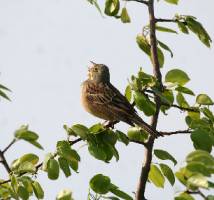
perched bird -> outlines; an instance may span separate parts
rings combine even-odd
[[[156,138],[161,134],[154,130],[153,131],[152,127],[145,122],[143,120],[137,113],[133,106],[129,103],[125,96],[121,94],[119,90],[114,87],[110,82],[110,75],[109,70],[107,66],[103,64],[97,64],[91,61],[92,65],[88,71],[88,79],[82,83],[82,93],[81,95],[82,103],[86,111],[90,113],[95,116],[111,122],[118,121],[122,121],[132,126],[137,125],[143,129],[151,135]]]

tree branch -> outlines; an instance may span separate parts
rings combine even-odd
[[[181,130],[170,132],[160,132],[162,135],[167,136],[178,134],[188,134],[192,133],[192,131],[188,129],[186,130]]]
[[[177,108],[183,111],[198,112],[199,112],[198,108],[196,107],[189,107],[189,108],[176,105],[177,104],[169,104],[161,101],[161,105],[172,107]],[[153,94],[155,96],[160,96],[158,95],[153,91],[151,90],[146,89],[148,90],[143,91],[145,92]],[[154,98],[153,96],[152,98]]]
[[[10,174],[11,170],[5,158],[3,151],[0,151],[0,163],[2,163],[2,164],[7,171],[9,175]]]
[[[208,198],[199,190],[195,191],[193,191],[187,190],[186,193],[190,194],[194,194],[199,195],[205,200]]]
[[[71,146],[83,140],[80,138],[77,139],[72,141],[69,141],[69,142]],[[37,173],[40,168],[41,166],[42,168],[43,162],[39,163],[37,166],[36,164],[36,169],[35,174]],[[0,182],[0,186],[7,183],[11,182],[11,180],[10,179]],[[1,150],[0,153],[0,162],[4,163],[2,162],[3,158],[2,160],[2,154],[4,159],[4,153],[3,155]],[[28,173],[26,172],[22,173],[18,176],[22,176]],[[57,155],[57,153],[54,153],[53,157],[54,159]],[[11,171],[10,168],[8,168],[10,171],[8,171],[9,174]],[[6,167],[4,164],[5,168],[6,168]]]
[[[123,0],[125,1],[129,2],[127,1],[133,1],[147,5],[148,5],[148,1],[142,0]]]
[[[156,17],[155,22],[174,22],[175,23],[179,21],[175,19],[167,19],[157,18]]]
[[[156,19],[155,21],[154,10],[154,0],[149,0],[148,3],[149,18],[150,32],[151,55],[152,59],[153,69],[154,76],[157,78],[159,85],[159,90],[162,91],[163,89],[162,79],[162,75],[160,71],[160,67],[158,58],[157,47],[156,31],[155,27]],[[147,145],[145,149],[145,156],[144,161],[141,172],[140,179],[137,190],[136,196],[136,200],[146,200],[145,195],[145,191],[146,185],[148,178],[151,163],[152,159],[152,154],[154,142],[154,138],[150,137],[147,143]],[[159,114],[161,105],[161,101],[160,97],[156,95],[154,98],[156,105],[156,111],[151,120],[151,125],[154,130],[156,130]]]
[[[7,145],[3,151],[2,150],[3,154],[17,141],[18,140],[14,138],[8,145],[8,147]]]

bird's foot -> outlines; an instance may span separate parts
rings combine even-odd
[[[114,125],[120,121],[115,121],[117,120],[113,121],[106,121],[102,124],[107,128],[109,128],[114,129]]]

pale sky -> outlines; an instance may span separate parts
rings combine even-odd
[[[127,79],[133,74],[137,73],[140,66],[148,73],[152,72],[151,64],[149,60],[136,45],[135,39],[137,34],[141,32],[143,25],[147,24],[148,16],[146,6],[131,2],[126,5],[132,20],[131,24],[123,24],[118,20],[108,17],[102,18],[95,8],[89,5],[86,0],[77,1],[69,0],[0,0],[0,83],[9,87],[13,91],[10,95],[12,103],[1,99],[0,104],[0,125],[1,133],[0,148],[2,149],[11,141],[14,131],[23,124],[29,124],[30,129],[40,134],[40,142],[46,150],[42,151],[28,144],[20,141],[11,148],[6,155],[10,162],[25,153],[31,152],[40,155],[41,162],[46,152],[54,152],[56,141],[66,139],[66,135],[63,129],[63,124],[71,125],[77,123],[81,123],[88,126],[101,121],[85,112],[80,103],[80,83],[86,79],[87,69],[90,60],[100,63],[104,63],[110,68],[112,83],[123,92],[127,84]],[[72,189],[75,200],[85,200],[87,195],[89,179],[98,173],[102,173],[111,177],[112,182],[120,187],[120,189],[130,194],[136,190],[144,153],[143,147],[132,143],[127,147],[121,143],[117,146],[121,159],[117,162],[113,159],[110,164],[106,164],[93,158],[87,151],[87,147],[82,144],[75,146],[81,156],[81,161],[78,174],[73,173],[67,180],[62,173],[59,179],[55,181],[48,180],[47,175],[39,170],[38,178],[45,191],[45,199],[55,199],[57,193],[64,188]],[[169,54],[165,53],[166,64],[162,70],[163,76],[168,70],[178,67],[187,72],[192,80],[186,85],[197,93],[206,93],[214,99],[213,82],[214,66],[214,48],[209,49],[199,42],[195,35],[173,34],[158,33],[158,38],[170,46],[174,53],[174,59],[170,58]],[[213,14],[214,2],[210,0],[199,1],[191,0],[180,0],[180,4],[176,7],[160,1],[157,5],[155,11],[157,17],[170,18],[176,13],[196,16],[200,22],[204,25],[212,38],[214,38]],[[159,139],[155,144],[155,148],[169,150],[179,162],[177,169],[184,164],[184,160],[187,153],[194,149],[188,136],[178,135]],[[158,129],[172,131],[186,128],[184,121],[184,115],[179,111],[173,110],[166,116],[161,115],[159,122]],[[173,188],[166,182],[165,189],[157,189],[151,184],[147,184],[146,196],[150,199],[172,200],[175,192],[182,191],[183,187],[177,182]],[[116,127],[126,132],[128,126],[121,123]],[[1,177],[8,178],[5,171],[1,166],[0,171]],[[164,24],[163,25],[178,28],[174,25]],[[140,113],[148,123],[150,121]]]

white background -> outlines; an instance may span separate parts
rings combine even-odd
[[[12,103],[1,99],[0,104],[0,148],[3,149],[12,139],[14,130],[23,124],[29,124],[30,128],[40,135],[40,142],[45,147],[44,151],[38,150],[34,147],[21,141],[15,145],[7,152],[6,156],[10,162],[25,153],[30,152],[39,154],[42,161],[45,153],[54,151],[57,140],[65,139],[66,135],[62,127],[64,123],[70,125],[77,123],[82,123],[89,126],[100,121],[83,110],[80,104],[80,83],[86,79],[87,69],[90,60],[100,63],[104,63],[110,67],[112,83],[123,92],[127,84],[127,80],[131,74],[136,74],[140,66],[148,73],[152,72],[151,64],[149,60],[138,48],[135,41],[136,36],[148,22],[148,15],[145,6],[131,2],[126,5],[132,20],[131,24],[123,24],[118,20],[108,17],[102,18],[95,8],[91,6],[84,0],[79,1],[69,0],[0,0],[0,83],[5,84],[13,91],[10,95]],[[130,194],[135,191],[144,155],[142,146],[131,144],[127,147],[123,145],[117,145],[120,153],[120,159],[117,163],[113,160],[110,164],[106,164],[91,157],[87,151],[87,146],[76,145],[81,157],[81,161],[78,174],[73,173],[71,177],[66,179],[63,174],[57,181],[48,180],[47,175],[40,171],[38,177],[45,191],[45,199],[55,199],[56,194],[63,188],[72,189],[75,200],[82,200],[86,199],[88,188],[88,183],[91,177],[98,173],[102,173],[111,177],[111,181]],[[173,59],[165,52],[166,60],[164,68],[162,69],[163,75],[170,69],[178,67],[186,71],[192,80],[186,85],[197,93],[208,93],[212,99],[214,97],[213,86],[214,63],[213,54],[213,48],[209,49],[199,42],[195,35],[173,34],[158,33],[158,38],[170,46],[175,55]],[[156,17],[171,18],[175,13],[195,15],[206,28],[212,37],[214,36],[213,15],[214,2],[210,1],[181,0],[178,6],[167,4],[163,0],[155,6]],[[178,135],[159,139],[155,144],[155,148],[161,148],[170,151],[180,163],[176,169],[184,164],[185,155],[193,149],[189,136]],[[170,130],[185,129],[184,116],[180,111],[173,110],[166,116],[162,115],[159,121],[158,130]],[[148,183],[146,192],[148,199],[154,199],[171,200],[176,192],[182,191],[183,187],[177,182],[173,188],[167,182],[165,189],[158,189]],[[121,122],[117,127],[126,132],[128,127]],[[1,166],[0,171],[0,177],[8,178],[5,171]],[[176,25],[169,25],[165,23],[163,25],[177,29]],[[189,100],[194,104],[194,99]]]

